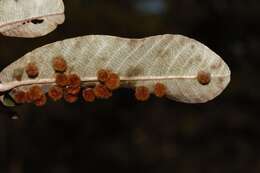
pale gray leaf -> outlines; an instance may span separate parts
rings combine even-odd
[[[230,81],[231,72],[226,64],[219,56],[204,45],[197,41],[181,35],[161,35],[140,39],[129,39],[110,36],[94,35],[79,37],[56,42],[37,49],[27,54],[3,70],[0,74],[0,79],[2,83],[0,86],[0,91],[5,91],[17,87],[33,84],[53,84],[55,73],[52,67],[52,58],[59,56],[63,56],[67,62],[70,68],[70,72],[78,74],[85,83],[97,81],[96,74],[99,69],[109,69],[119,74],[121,80],[128,87],[147,86],[152,93],[155,82],[160,82],[166,85],[167,89],[167,96],[172,99],[182,102],[191,103],[202,103],[211,100],[220,94],[226,87]],[[15,70],[24,68],[30,62],[35,62],[39,68],[40,73],[37,79],[31,80],[24,73],[21,81],[15,81],[12,76]],[[207,85],[202,85],[198,80],[198,73],[207,71],[211,76],[211,82]]]
[[[43,36],[51,32],[56,29],[58,25],[63,23],[65,19],[64,10],[64,5],[62,0],[0,0],[0,33],[6,36],[17,37],[25,37],[29,38]]]

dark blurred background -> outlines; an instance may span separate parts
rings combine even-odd
[[[232,72],[232,81],[228,88],[216,99],[206,104],[192,105],[179,103],[166,99],[159,99],[152,97],[148,102],[142,103],[137,102],[133,96],[133,91],[122,89],[116,92],[112,99],[88,104],[81,100],[74,104],[48,102],[47,106],[40,108],[30,105],[19,106],[14,109],[21,117],[17,120],[10,119],[11,112],[1,107],[0,116],[0,173],[64,173],[85,172],[144,173],[142,172],[159,173],[177,172],[182,173],[230,173],[235,172],[260,173],[260,113],[258,106],[260,99],[259,90],[260,86],[259,75],[260,55],[260,0],[65,0],[66,12],[66,22],[55,31],[45,37],[34,39],[19,39],[0,36],[0,63],[1,69],[33,49],[52,42],[72,37],[94,34],[104,34],[134,38],[138,38],[166,33],[173,34],[182,34],[197,39],[208,46],[222,57],[230,67]]]

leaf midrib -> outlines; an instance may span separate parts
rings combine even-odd
[[[19,81],[14,81],[6,83],[0,84],[0,92],[5,92],[15,88],[25,86],[39,84],[37,85],[42,85],[55,84],[55,80],[53,77],[52,79],[48,78],[48,79],[29,80]],[[122,82],[141,81],[153,81],[164,80],[183,79],[196,79],[197,77],[197,75],[193,75],[191,76],[146,76],[128,77],[120,77],[120,81]],[[98,81],[97,77],[84,77],[86,78],[82,78],[81,81],[83,83],[93,83],[98,82]],[[229,77],[229,75],[212,75],[211,78],[224,78]]]

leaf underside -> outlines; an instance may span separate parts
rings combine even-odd
[[[146,86],[152,93],[154,84],[161,81],[167,88],[167,97],[174,100],[187,103],[202,103],[211,100],[220,94],[226,87],[230,80],[230,70],[224,61],[216,54],[204,45],[197,41],[181,35],[170,35],[168,34],[149,37],[141,39],[129,39],[111,36],[95,35],[74,38],[61,41],[50,44],[37,49],[27,54],[7,67],[0,73],[1,87],[10,86],[14,84],[18,88],[25,90],[29,88],[25,84],[42,84],[47,92],[49,84],[47,84],[42,81],[52,81],[55,77],[55,73],[52,66],[52,60],[54,57],[61,56],[67,61],[69,68],[67,73],[77,73],[86,84],[96,78],[97,71],[101,69],[109,69],[118,74],[125,84],[129,87]],[[39,76],[35,79],[29,79],[24,72],[20,81],[16,81],[13,77],[14,72],[25,67],[30,62],[35,63],[39,69]],[[207,85],[203,85],[197,81],[197,74],[202,71],[208,72],[211,76],[211,82]]]
[[[19,1],[11,0],[0,0],[0,33],[6,36],[15,37],[24,37],[31,38],[36,37],[43,36],[51,32],[56,29],[58,25],[63,23],[65,19],[64,10],[64,5],[62,0],[28,0],[24,1],[18,0]]]

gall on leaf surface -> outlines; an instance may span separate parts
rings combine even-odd
[[[62,56],[67,63],[68,67],[68,73],[76,74],[80,77],[82,85],[86,86],[95,84],[99,82],[97,72],[102,69],[108,69],[119,76],[120,80],[120,87],[135,88],[139,86],[145,86],[153,93],[156,82],[164,85],[167,90],[166,97],[180,102],[191,103],[203,103],[212,100],[221,93],[226,88],[230,81],[231,73],[226,63],[215,53],[206,46],[196,40],[180,35],[167,35],[160,35],[139,39],[132,39],[101,35],[92,35],[68,39],[43,46],[25,55],[5,68],[0,74],[0,92],[7,91],[14,88],[25,88],[30,84],[36,84],[40,85],[49,84],[55,84],[55,71],[52,66],[53,57]],[[15,80],[12,75],[16,69],[24,68],[30,62],[34,62],[38,64],[39,68],[39,75],[34,79],[29,79],[25,74],[20,81]],[[210,75],[210,81],[201,82],[201,72]]]

